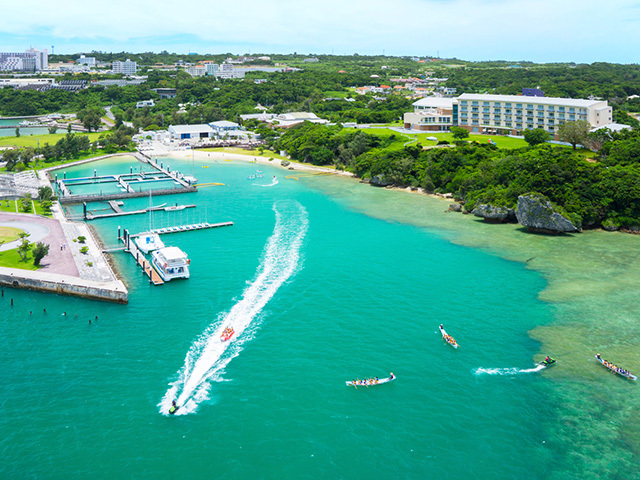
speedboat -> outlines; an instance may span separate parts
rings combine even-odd
[[[626,370],[601,358],[600,354],[596,354],[595,357],[598,362],[613,372],[626,378],[636,381],[637,377]]]
[[[136,237],[135,242],[137,246],[143,253],[147,254],[151,251],[166,247],[158,235],[154,233],[152,234],[146,234],[140,235]]]
[[[233,327],[226,327],[224,331],[222,333],[220,338],[222,342],[227,341],[235,334]]]
[[[189,278],[189,270],[190,260],[184,252],[177,247],[167,247],[156,250],[152,254],[152,263],[164,281],[169,281],[176,278]]]
[[[376,378],[378,377],[361,380],[346,381],[346,386],[353,386],[357,388],[359,386],[373,386],[382,384],[390,382],[396,379],[396,376],[391,372],[389,377],[381,379]]]
[[[457,349],[458,345],[454,338],[447,334],[443,327],[442,323],[439,327],[439,329],[441,333],[444,340],[448,343],[454,348]]]

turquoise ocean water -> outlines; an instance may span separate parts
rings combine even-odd
[[[153,287],[126,253],[112,257],[130,289],[130,303],[125,306],[6,289],[0,301],[0,350],[3,359],[0,428],[3,478],[452,478],[632,478],[638,463],[638,425],[633,416],[638,396],[634,387],[590,362],[592,347],[627,360],[626,367],[640,372],[637,350],[634,261],[635,237],[614,235],[611,248],[597,235],[553,238],[527,235],[515,226],[488,226],[467,217],[443,212],[447,205],[441,200],[372,188],[349,179],[302,175],[287,180],[285,170],[243,162],[194,162],[176,159],[167,161],[185,173],[194,172],[200,182],[220,182],[226,185],[201,188],[198,193],[152,198],[153,203],[199,204],[197,208],[92,222],[106,246],[115,246],[118,225],[133,232],[175,224],[233,221],[233,227],[167,235],[162,240],[186,251],[191,259],[191,278]],[[134,160],[122,159],[67,169],[68,177],[127,171]],[[346,379],[388,375],[393,370],[397,381],[371,388],[346,388]],[[561,358],[558,365],[546,371],[528,372],[546,353]],[[443,342],[437,330],[441,322],[461,345],[457,351]],[[234,341],[222,345],[216,340],[226,324],[235,326]],[[613,325],[626,328],[624,340],[604,342]],[[124,210],[147,207],[150,199],[125,200]],[[165,414],[173,398],[184,406],[177,416]],[[608,313],[608,329],[602,328],[593,306]],[[265,171],[262,178],[247,180],[258,169]],[[606,290],[614,280],[625,288]],[[607,264],[612,278],[602,273]]]

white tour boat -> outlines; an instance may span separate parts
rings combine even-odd
[[[186,253],[177,247],[167,247],[154,251],[152,254],[152,263],[164,281],[168,281],[177,278],[189,278],[189,267],[190,261],[187,256]]]
[[[159,249],[166,247],[165,246],[161,239],[159,235],[154,233],[150,233],[146,234],[142,234],[136,237],[135,242],[137,246],[143,253],[147,254],[152,251]]]

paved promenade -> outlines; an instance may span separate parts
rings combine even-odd
[[[128,292],[125,286],[115,275],[100,248],[86,224],[66,221],[58,202],[52,207],[53,219],[38,215],[18,214],[0,212],[0,224],[38,233],[41,242],[49,245],[49,252],[41,262],[42,268],[37,271],[0,267],[0,284],[21,288],[37,290],[126,303],[128,299]],[[77,240],[80,236],[86,237],[84,245]],[[87,246],[88,253],[81,253],[81,248]]]

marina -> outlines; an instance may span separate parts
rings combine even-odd
[[[62,179],[58,173],[47,172],[50,180],[54,186],[56,194],[60,196],[59,201],[64,204],[132,198],[148,195],[151,191],[154,195],[165,195],[197,192],[197,188],[193,185],[198,181],[193,177],[184,175],[159,161],[154,161],[145,156],[139,154],[135,157],[143,164],[151,167],[152,171],[145,171],[143,166],[137,167],[137,172],[131,165],[129,173],[99,175],[96,168],[93,172],[93,176],[67,178],[67,171],[62,172]]]
[[[17,385],[3,417],[9,433],[2,446],[14,460],[5,468],[9,477],[45,476],[55,468],[94,474],[96,460],[104,465],[97,478],[116,476],[122,460],[130,463],[132,476],[155,478],[181,472],[185,461],[199,466],[194,474],[252,478],[260,468],[272,479],[285,461],[294,476],[331,476],[338,467],[345,478],[396,478],[398,465],[354,465],[354,460],[389,454],[417,478],[549,478],[550,464],[559,465],[557,478],[597,478],[564,456],[592,454],[572,438],[600,439],[605,453],[618,447],[617,425],[633,423],[634,384],[606,373],[593,359],[593,345],[585,345],[585,331],[604,346],[608,338],[600,330],[603,308],[635,309],[637,293],[636,237],[594,232],[571,240],[526,236],[514,225],[493,228],[444,214],[443,200],[370,187],[346,178],[311,176],[265,188],[246,181],[251,166],[231,162],[204,170],[200,182],[224,181],[225,189],[201,189],[196,197],[179,197],[151,212],[155,226],[143,214],[100,218],[89,223],[103,242],[114,244],[119,223],[132,233],[165,230],[159,238],[189,254],[189,281],[172,280],[155,289],[150,256],[140,265],[142,253],[110,256],[129,289],[129,306],[5,288],[2,304],[7,385]],[[547,353],[562,356],[560,365],[533,373],[505,373],[500,367],[531,364]],[[234,228],[189,235],[164,236],[204,224],[206,208],[216,212],[206,223],[232,218]],[[637,373],[638,356],[608,343],[605,354]],[[392,372],[399,377],[392,382],[345,388],[345,381]],[[299,379],[311,374],[323,380],[323,396],[301,387]],[[457,351],[444,343],[437,325],[441,323],[464,344]],[[442,461],[454,450],[467,461],[453,474]],[[144,210],[148,201],[140,197],[115,206],[123,210]],[[612,261],[624,274],[624,284],[602,275]],[[616,329],[632,337],[636,329],[623,314]],[[52,456],[29,456],[34,436]],[[230,453],[210,467],[210,452],[201,445]],[[381,258],[380,244],[394,246],[384,250],[384,269],[369,260]],[[75,217],[82,217],[82,204],[64,206]],[[197,204],[198,208],[165,211],[174,204]],[[93,166],[76,167],[75,175],[90,176]],[[173,444],[180,463],[166,455],[166,444]],[[263,453],[275,449],[283,452],[276,463]],[[265,178],[283,174],[265,165]],[[518,443],[527,455],[508,455]],[[92,208],[109,208],[101,213],[119,213],[107,203]],[[558,423],[558,404],[568,421]],[[578,288],[587,279],[596,289]],[[222,341],[227,326],[236,333]],[[173,399],[181,407],[170,414]],[[629,252],[624,258],[606,252]],[[172,170],[185,164],[173,159]],[[264,435],[265,422],[274,427]],[[542,264],[545,277],[535,270]]]

